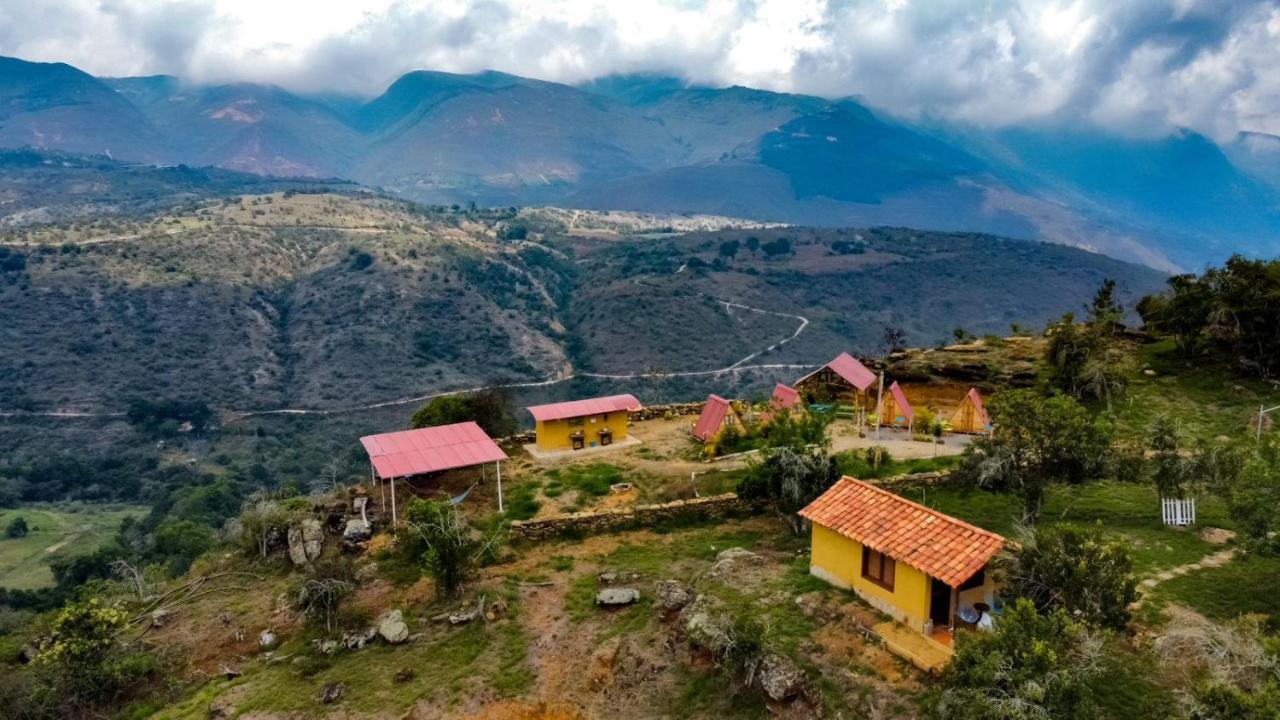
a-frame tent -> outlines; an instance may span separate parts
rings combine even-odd
[[[988,433],[993,429],[981,396],[976,388],[970,388],[949,420],[950,429],[954,432],[974,434]]]
[[[883,398],[879,414],[879,424],[897,427],[905,427],[909,429],[913,427],[914,419],[914,410],[898,382],[894,381],[890,386],[888,395]]]

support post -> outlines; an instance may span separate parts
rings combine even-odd
[[[396,478],[390,478],[391,488],[391,502],[393,522],[393,528],[398,524],[396,504],[395,482]]]
[[[883,401],[884,379],[884,371],[880,372],[878,382],[878,393],[876,410],[877,414],[876,437],[877,443],[880,439],[880,429],[883,424]]]
[[[376,471],[371,460],[371,482],[378,486],[381,504],[381,511],[385,516],[386,508],[385,487],[381,481],[377,478]]]
[[[501,475],[501,465],[500,461],[495,461],[497,481],[498,507],[500,513],[504,513],[503,493]]]

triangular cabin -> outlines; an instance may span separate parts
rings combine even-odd
[[[877,376],[856,359],[847,353],[842,353],[829,363],[796,381],[794,387],[806,402],[818,404],[834,404],[838,412],[843,408],[852,408],[855,421],[861,423],[868,406],[868,389],[876,382]]]
[[[914,421],[914,410],[898,382],[894,381],[889,388],[889,392],[884,396],[879,414],[880,424],[886,426],[912,428]]]
[[[951,416],[949,423],[951,431],[960,433],[979,434],[991,432],[992,426],[981,397],[976,388],[970,388],[958,407]]]
[[[799,513],[812,523],[810,573],[838,587],[852,589],[870,604],[901,623],[949,648],[954,628],[973,628],[991,622],[983,617],[995,609],[997,589],[989,564],[1007,544],[1003,537],[941,513],[863,481],[845,476]]]
[[[803,408],[800,402],[799,393],[795,388],[778,382],[771,396],[768,409],[759,414],[759,421],[763,423],[769,423],[779,411],[784,411],[794,413]]]
[[[693,437],[704,443],[714,441],[725,427],[732,425],[740,425],[741,421],[730,401],[715,394],[710,394],[707,399],[701,412],[691,431]]]

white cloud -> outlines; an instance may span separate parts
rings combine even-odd
[[[173,73],[200,82],[273,81],[296,90],[377,93],[402,72],[422,68],[469,72],[490,68],[556,81],[576,82],[615,72],[665,72],[703,83],[737,84],[834,96],[856,95],[878,107],[906,116],[937,116],[985,125],[1081,119],[1148,134],[1183,125],[1226,139],[1240,129],[1280,134],[1280,0],[733,0],[376,0],[364,3],[305,0],[189,0],[159,3],[146,0],[0,0],[0,53],[32,59],[65,61],[97,74]]]

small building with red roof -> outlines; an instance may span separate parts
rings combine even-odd
[[[716,394],[710,394],[707,399],[697,420],[694,424],[691,431],[693,437],[703,443],[712,442],[729,425],[740,425],[741,421],[737,412],[730,401]]]
[[[951,416],[948,423],[951,430],[955,432],[975,434],[988,433],[993,429],[981,396],[976,388],[970,388],[958,407]]]
[[[536,441],[533,447],[540,453],[597,448],[620,444],[629,440],[629,413],[641,409],[642,405],[633,395],[625,394],[527,407],[535,421]]]
[[[888,394],[883,397],[878,419],[881,425],[896,427],[912,427],[914,420],[914,409],[905,394],[899,383],[894,381],[889,388]]]
[[[790,410],[796,407],[799,401],[799,393],[797,389],[782,383],[778,383],[774,389],[770,399],[770,408],[775,411],[780,410]]]
[[[859,480],[845,476],[798,514],[812,522],[811,574],[840,587],[854,590],[868,602],[905,625],[949,644],[951,628],[972,625],[984,610],[994,607],[996,588],[989,565],[1007,544],[1003,537]]]
[[[793,386],[807,402],[821,404],[834,404],[852,409],[856,421],[861,424],[870,403],[869,389],[876,384],[878,376],[850,354],[842,353],[829,363],[797,380]]]

